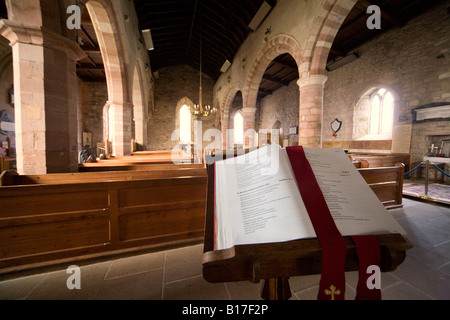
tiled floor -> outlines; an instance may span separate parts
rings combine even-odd
[[[124,299],[190,300],[195,299],[260,299],[260,285],[246,282],[211,284],[202,279],[201,259],[203,244],[193,246],[99,262],[81,267],[81,289],[68,290],[66,283],[69,276],[65,269],[0,281],[0,299],[28,299],[32,300],[47,299],[103,299],[107,300]],[[404,208],[390,211],[408,233],[408,239],[415,247],[408,251],[406,260],[394,272],[381,274],[383,300],[450,299],[450,208],[428,204],[404,198]],[[319,276],[306,276],[289,279],[293,294],[292,299],[312,300],[316,299],[318,287]],[[346,299],[354,299],[357,276],[357,272],[348,272],[346,276],[347,284]]]

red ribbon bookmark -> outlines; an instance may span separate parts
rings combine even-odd
[[[311,220],[320,244],[322,248],[322,273],[319,288],[318,300],[344,300],[345,290],[345,268],[346,246],[342,236],[336,226],[314,174],[310,165],[301,146],[286,148],[297,183],[306,208]],[[369,277],[373,276],[371,272],[368,272],[368,267],[373,266],[379,266],[381,257],[379,244],[376,238],[372,235],[351,236],[355,244],[359,263],[359,276],[357,290],[356,300],[381,300],[381,290],[378,288],[373,288],[368,284]]]
[[[322,261],[321,278],[319,288],[318,300],[344,300],[345,292],[345,269],[346,247],[345,243],[335,224],[320,188],[310,165],[301,146],[287,147],[286,149],[299,189],[301,195],[322,249]]]
[[[379,287],[377,289],[377,284],[380,285],[379,281],[376,277],[379,273],[379,266],[381,258],[380,247],[378,241],[374,235],[363,235],[359,236],[350,236],[355,244],[358,257],[359,267],[357,290],[357,294],[355,300],[381,300],[381,291]],[[369,267],[373,267],[374,265],[378,270],[370,270]],[[368,278],[376,278],[372,280]],[[373,283],[374,281],[378,283]]]

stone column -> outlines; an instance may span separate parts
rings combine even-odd
[[[9,40],[12,48],[13,58],[15,101],[16,141],[17,153],[17,169],[20,174],[44,174],[48,173],[77,171],[78,167],[77,126],[77,92],[76,61],[84,57],[84,53],[75,42],[56,33],[45,30],[39,26],[29,25],[9,20],[1,20],[0,25],[0,34]]]
[[[312,75],[305,78],[299,79],[297,83],[299,87],[300,94],[299,109],[299,145],[307,147],[316,147],[320,148],[322,145],[322,129],[323,107],[323,95],[324,85],[328,77],[324,75]]]
[[[141,112],[138,111],[143,109],[141,108],[134,108],[135,112],[134,116],[135,130],[135,139],[138,144],[142,146],[145,151],[147,144],[148,123],[148,119],[146,115],[142,114],[142,110]]]
[[[133,109],[133,105],[129,103],[108,102],[109,106],[109,139],[112,143],[112,156],[122,156],[131,154],[131,126]]]
[[[257,145],[255,143],[257,140],[257,135],[255,127],[255,116],[257,108],[255,107],[244,107],[242,110],[243,119],[244,125],[244,144],[245,148],[253,147]],[[251,134],[251,130],[254,130],[252,136]]]
[[[220,127],[222,135],[222,144],[223,150],[227,150],[228,145],[230,142],[227,134],[227,130],[229,129],[228,123],[229,121],[228,116],[223,116],[223,117],[220,121],[221,125]]]

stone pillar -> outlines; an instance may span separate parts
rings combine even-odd
[[[323,107],[323,97],[324,85],[328,77],[324,75],[312,75],[305,78],[299,79],[297,83],[299,87],[300,94],[299,109],[299,145],[307,147],[316,147],[320,148],[322,145],[322,129]]]
[[[108,102],[109,106],[109,139],[112,143],[112,156],[122,156],[131,154],[131,126],[133,109],[133,105],[130,103],[126,103]]]
[[[135,112],[134,116],[135,130],[135,139],[138,144],[141,145],[144,150],[145,150],[147,145],[148,125],[148,118],[141,112],[137,112],[135,111],[142,110],[142,108],[134,108]]]
[[[40,174],[77,171],[78,167],[77,126],[77,90],[76,61],[84,57],[84,53],[75,42],[56,33],[48,31],[39,26],[29,25],[9,20],[1,20],[0,25],[0,34],[9,40],[12,48],[13,58],[15,101],[17,167],[19,174]]]
[[[245,148],[254,147],[257,140],[257,135],[255,127],[255,120],[256,120],[255,116],[257,108],[255,107],[244,107],[242,110],[243,119],[244,125],[244,144]],[[252,136],[251,134],[251,130],[254,130]]]
[[[227,116],[223,116],[223,117],[220,121],[221,125],[220,127],[222,135],[222,144],[223,150],[227,150],[228,146],[228,145],[230,142],[229,137],[228,139],[227,131],[229,128],[229,123],[228,114]]]

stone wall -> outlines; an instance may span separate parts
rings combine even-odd
[[[13,88],[13,73],[12,64],[9,58],[5,66],[2,62],[2,70],[0,70],[0,112],[5,111],[11,115],[13,121],[15,118],[15,111],[13,105],[10,104],[10,100],[9,93],[10,89]],[[16,143],[15,140],[15,135],[14,131],[6,132],[6,135],[0,132],[0,141],[6,141],[6,137],[9,137],[11,142],[11,150],[8,150],[12,156],[15,156]],[[0,143],[0,148],[2,147],[1,142]]]
[[[359,59],[344,66],[328,73],[328,79],[325,85],[324,98],[323,141],[333,141],[332,132],[328,125],[336,118],[343,121],[342,128],[339,132],[336,140],[351,140],[354,126],[354,108],[358,101],[366,91],[374,87],[383,87],[391,91],[395,95],[394,129],[404,126],[411,126],[411,152],[414,161],[424,156],[426,151],[420,137],[423,133],[422,126],[429,132],[438,131],[443,133],[449,131],[447,124],[439,122],[431,122],[420,126],[412,124],[412,109],[424,105],[435,102],[450,102],[450,16],[447,9],[448,1],[413,20],[403,27],[394,29],[376,38],[358,49],[361,55]],[[397,142],[394,134],[393,146]],[[416,142],[421,141],[420,147]]]
[[[150,112],[148,126],[148,150],[169,150],[176,146],[179,141],[172,141],[172,134],[179,126],[178,112],[183,100],[187,103],[197,104],[199,99],[199,71],[187,65],[178,65],[173,67],[162,68],[158,70],[158,77],[155,81],[154,86],[154,109]],[[209,76],[203,75],[202,81],[203,101],[203,105],[213,105],[213,95],[212,93],[214,82]],[[202,128],[203,132],[210,128],[215,128],[216,122],[216,116],[209,116],[211,117],[197,119],[202,121]],[[192,118],[192,134],[194,131],[194,118]],[[210,143],[205,141],[206,145]]]
[[[80,104],[79,113],[80,111],[79,120],[81,122],[80,129],[80,133],[87,132],[92,133],[92,145],[97,147],[97,143],[104,144],[104,126],[103,109],[108,99],[108,95],[106,82],[86,82],[80,81],[79,84],[80,99],[79,97]]]
[[[298,134],[289,134],[290,127],[299,125],[299,89],[297,84],[297,80],[291,82],[288,86],[283,87],[279,89],[272,94],[265,97],[260,101],[259,114],[259,129],[266,129],[269,133],[272,128],[281,128],[282,139],[288,139],[290,145],[294,145],[298,144]]]

